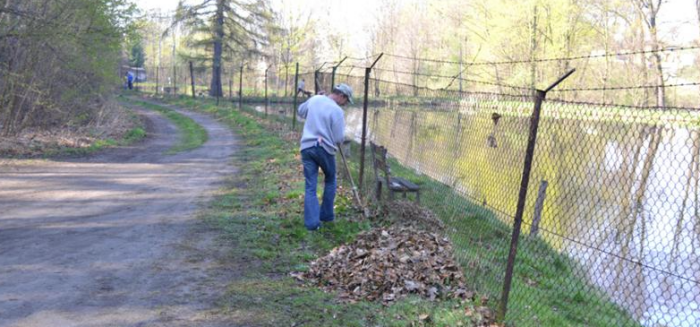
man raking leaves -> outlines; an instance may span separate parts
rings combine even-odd
[[[343,142],[345,125],[343,110],[339,107],[352,102],[352,90],[347,84],[340,84],[335,86],[330,94],[313,96],[299,106],[298,113],[305,121],[300,148],[305,180],[304,215],[304,225],[309,230],[317,230],[323,222],[330,222],[334,220],[334,202],[337,184],[336,179],[335,154]],[[318,199],[316,190],[317,186],[319,167],[323,172],[325,177],[322,201],[320,205]]]

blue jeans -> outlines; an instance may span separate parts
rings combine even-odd
[[[320,225],[320,221],[329,222],[334,220],[334,201],[336,190],[336,173],[335,160],[334,156],[325,151],[321,146],[317,145],[300,151],[304,170],[305,182],[304,215],[304,223],[306,228],[310,230],[316,230]],[[325,176],[324,188],[322,202],[320,208],[317,193],[318,171],[320,167]]]

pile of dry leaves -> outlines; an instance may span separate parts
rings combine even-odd
[[[415,202],[404,200],[396,200],[388,203],[384,208],[383,216],[387,219],[389,224],[409,227],[413,227],[417,229],[431,231],[440,234],[445,230],[445,225],[432,211],[415,203]]]
[[[452,297],[465,298],[472,298],[474,293],[466,291],[463,273],[453,257],[451,244],[447,239],[436,234],[408,227],[395,227],[383,230],[377,229],[360,234],[353,243],[335,248],[330,254],[311,263],[309,271],[297,277],[310,281],[326,290],[339,292],[341,299],[351,301],[364,299],[372,301],[380,300],[386,303],[392,301],[408,294],[418,294],[431,299]]]

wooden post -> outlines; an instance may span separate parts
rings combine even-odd
[[[532,237],[537,236],[539,228],[539,223],[540,223],[543,206],[546,196],[546,191],[548,184],[547,180],[542,180],[540,184],[536,201],[534,211],[533,221],[531,227],[529,236]]]

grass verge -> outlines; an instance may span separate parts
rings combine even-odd
[[[303,179],[300,172],[296,140],[289,137],[289,126],[282,124],[278,131],[274,126],[288,119],[271,116],[266,120],[250,109],[239,110],[227,105],[218,108],[210,102],[180,98],[167,101],[217,115],[227,120],[244,137],[246,145],[241,155],[245,160],[238,185],[216,201],[208,219],[225,231],[237,248],[243,250],[243,259],[257,263],[245,279],[232,283],[222,305],[233,313],[254,317],[254,325],[273,326],[281,324],[312,326],[469,326],[479,322],[479,317],[474,317],[473,303],[443,302],[434,303],[420,298],[403,299],[387,307],[367,302],[340,305],[333,296],[314,289],[302,287],[286,275],[289,271],[305,270],[308,262],[334,246],[351,240],[357,232],[369,228],[369,224],[346,221],[354,215],[348,211],[350,199],[342,191],[338,201],[339,222],[322,233],[307,233],[302,225],[301,216],[303,209]],[[539,239],[522,238],[509,303],[508,323],[520,326],[610,326],[640,326],[627,313],[585,280],[582,268],[573,260],[561,254]],[[505,262],[509,248],[510,227],[497,218],[495,213],[457,194],[448,186],[392,161],[394,174],[413,180],[422,186],[422,203],[433,210],[449,227],[448,232],[454,244],[457,257],[463,266],[468,282],[482,295],[480,299],[495,308],[502,287]],[[357,173],[357,162],[351,162],[352,169]]]
[[[231,185],[204,211],[204,218],[224,232],[226,240],[231,243],[233,261],[242,262],[238,268],[245,266],[244,277],[231,283],[226,296],[220,300],[221,307],[245,325],[264,326],[470,326],[482,320],[474,308],[476,303],[464,303],[458,300],[435,302],[416,297],[404,298],[388,306],[373,302],[340,303],[333,294],[327,294],[315,288],[302,285],[289,276],[289,272],[306,270],[310,261],[326,253],[335,246],[352,241],[358,233],[372,227],[371,222],[358,220],[358,214],[351,209],[349,191],[341,188],[336,199],[336,222],[327,225],[318,232],[307,232],[302,223],[304,179],[301,173],[298,145],[295,138],[283,137],[288,130],[279,130],[264,124],[251,110],[238,110],[224,102],[219,108],[211,101],[193,100],[189,98],[168,98],[164,100],[181,107],[211,114],[231,126],[242,139],[243,144],[237,157],[240,172]]]
[[[190,118],[166,107],[143,101],[126,98],[126,102],[159,112],[169,119],[176,125],[181,136],[180,141],[167,151],[168,154],[173,154],[194,149],[200,146],[206,142],[208,138],[208,135],[205,129]]]
[[[354,214],[347,211],[350,201],[348,192],[340,192],[338,207],[340,223],[320,234],[308,234],[302,226],[303,196],[303,179],[301,175],[296,140],[289,132],[288,119],[271,115],[267,118],[251,109],[238,110],[228,104],[218,108],[211,102],[181,98],[169,98],[171,102],[226,117],[247,141],[242,154],[246,161],[241,176],[242,184],[231,198],[222,201],[229,205],[215,221],[252,258],[259,264],[245,281],[232,283],[228,297],[221,302],[227,308],[250,308],[266,327],[289,321],[293,325],[316,326],[466,326],[478,324],[480,317],[474,317],[474,303],[443,302],[435,303],[419,298],[407,298],[386,307],[373,303],[338,304],[332,295],[300,286],[285,275],[288,271],[304,270],[308,262],[338,244],[351,240],[356,233],[371,226],[344,221]],[[573,260],[561,254],[539,239],[522,238],[509,303],[508,323],[520,326],[610,326],[640,326],[628,314],[585,280],[582,268]],[[509,249],[511,228],[496,217],[496,213],[455,193],[450,187],[392,161],[392,167],[396,175],[413,180],[422,186],[422,204],[430,208],[449,226],[448,233],[454,244],[457,257],[464,268],[467,280],[490,306],[495,308],[502,287],[505,263]],[[357,177],[357,162],[350,161],[351,167]]]

